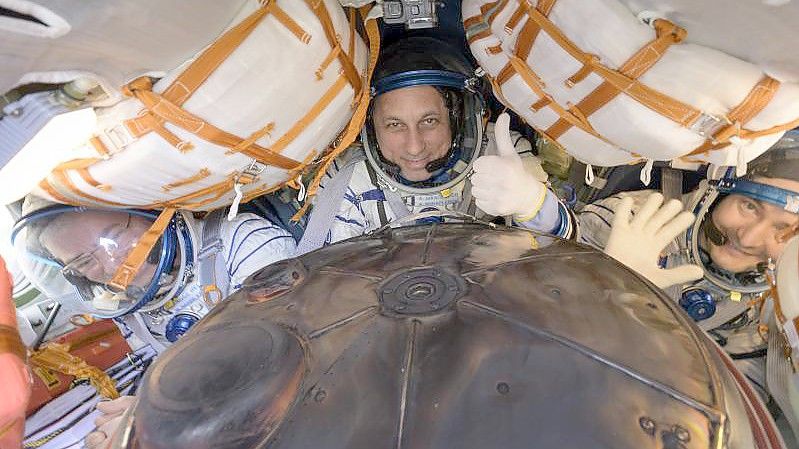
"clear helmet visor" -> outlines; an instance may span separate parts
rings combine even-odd
[[[703,267],[707,279],[723,289],[743,293],[760,293],[770,288],[765,275],[769,259],[777,258],[790,233],[799,221],[799,216],[792,208],[792,197],[798,193],[746,179],[723,178],[717,185],[710,186],[693,209],[696,219],[686,236],[693,261]],[[793,224],[785,230],[775,225],[779,221],[781,226],[783,220],[775,220],[773,214],[775,210],[788,217]],[[770,209],[772,214],[765,213],[765,209]]]
[[[58,207],[27,215],[17,223],[12,238],[25,270],[34,283],[45,283],[60,274],[75,287],[81,298],[81,308],[88,313],[100,317],[116,317],[137,310],[174,285],[175,277],[170,275],[175,258],[174,227],[171,223],[169,228],[141,260],[131,259],[131,253],[140,243],[141,237],[149,230],[156,218],[155,214],[137,211],[91,210],[69,207]],[[119,273],[123,264],[134,268],[133,274],[121,283]]]
[[[373,97],[368,118],[361,135],[368,162],[375,171],[382,182],[390,187],[417,194],[435,193],[458,184],[469,174],[472,164],[483,148],[484,106],[482,95],[469,87],[477,81],[459,73],[437,70],[415,70],[385,77],[373,86]]]

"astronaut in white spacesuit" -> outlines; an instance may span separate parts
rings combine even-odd
[[[321,246],[372,231],[391,222],[411,220],[438,221],[448,214],[465,214],[471,216],[508,215],[521,226],[565,236],[570,235],[568,209],[541,183],[547,177],[533,156],[529,142],[516,133],[508,135],[506,118],[497,122],[497,140],[504,139],[508,144],[498,145],[493,135],[493,124],[485,128],[486,112],[483,81],[461,53],[438,40],[421,36],[401,40],[385,49],[378,63],[372,82],[372,102],[367,120],[361,134],[361,144],[354,146],[336,161],[323,180],[298,251],[303,253]],[[499,172],[495,171],[498,150],[512,153],[502,157],[512,161]],[[546,213],[538,213],[544,204],[549,206]]]
[[[601,249],[667,291],[710,337],[722,346],[765,399],[775,401],[795,433],[799,432],[799,420],[794,400],[789,399],[782,384],[791,376],[779,373],[780,365],[786,365],[783,354],[789,353],[775,328],[773,304],[767,300],[770,287],[766,274],[783,253],[791,236],[799,233],[799,130],[787,133],[765,153],[749,163],[747,175],[737,178],[729,173],[719,180],[703,182],[697,190],[684,196],[685,212],[680,201],[672,200],[663,204],[663,196],[651,191],[623,192],[584,207],[577,215],[579,223],[578,240]]]
[[[242,213],[229,222],[219,210],[200,220],[183,211],[160,214],[154,211],[97,209],[54,204],[29,196],[12,236],[17,251],[23,256],[23,267],[33,283],[48,282],[60,273],[76,288],[77,309],[96,318],[114,318],[140,364],[155,356],[177,340],[216,304],[241,286],[246,277],[266,265],[293,255],[296,242],[286,231],[253,214]],[[46,441],[42,447],[67,447],[82,440],[85,435],[94,429],[94,406],[100,398],[96,395],[80,405],[86,416],[48,412],[48,407],[59,408],[58,397],[28,419],[28,428],[41,430],[26,436],[26,441]],[[99,422],[106,422],[125,409],[131,399],[123,397],[99,406],[105,414]],[[92,446],[102,443],[106,435],[96,431],[85,443]],[[120,393],[125,394],[135,389],[135,382],[129,382]]]

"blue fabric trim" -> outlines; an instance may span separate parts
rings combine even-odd
[[[545,199],[539,211],[532,219],[522,222],[516,222],[523,227],[536,230],[540,232],[547,232],[551,233],[553,229],[559,228],[563,221],[562,217],[562,213],[560,209],[561,203],[551,191],[547,190],[545,194]]]
[[[235,274],[243,263],[250,257],[257,252],[266,245],[277,239],[282,239],[287,238],[293,241],[293,237],[289,235],[280,235],[282,236],[277,236],[270,239],[260,245],[240,260],[234,269],[228,269],[228,273],[232,278]]]
[[[336,220],[349,224],[351,224],[364,228],[367,226],[363,223],[361,223],[356,220],[352,219],[348,219],[340,215],[336,215],[335,218]]]
[[[387,201],[384,192],[380,189],[374,189],[361,193],[359,196],[360,201]]]
[[[231,245],[226,261],[231,262],[238,256],[238,252],[241,247],[246,240],[254,233],[262,231],[266,231],[274,229],[285,232],[286,231],[277,226],[270,226],[257,228],[251,231],[244,236],[241,240],[237,246],[236,241],[236,237],[239,231],[244,224],[250,221],[255,221],[260,222],[264,220],[260,219],[247,219],[238,225],[231,240]]]
[[[584,215],[594,215],[600,219],[606,226],[610,228],[611,227],[611,223],[609,222],[602,216],[596,212],[583,210],[579,214],[580,218]]]
[[[726,179],[719,180],[718,187],[719,192],[725,194],[737,194],[749,197],[759,201],[766,202],[776,205],[792,213],[799,213],[799,192],[795,192],[777,187],[756,182],[744,179]]]
[[[565,205],[558,201],[558,205],[559,221],[558,226],[553,230],[553,234],[559,237],[564,238],[569,237],[566,235],[569,228],[569,221],[570,217]]]
[[[235,245],[236,238],[241,227],[245,224],[251,221],[260,221],[260,219],[251,218],[253,219],[248,219],[238,224],[237,228],[234,231],[231,241],[231,245],[228,253],[226,259],[228,261],[232,260],[233,249]]]

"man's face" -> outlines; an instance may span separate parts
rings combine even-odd
[[[768,202],[762,202],[743,195],[731,194],[724,198],[714,209],[711,216],[712,221],[729,240],[723,245],[719,246],[705,239],[703,241],[713,262],[720,267],[734,273],[744,272],[755,269],[758,264],[771,258],[776,261],[787,243],[780,237],[799,224],[799,216]],[[753,181],[793,191],[799,193],[799,182],[785,179],[773,178],[755,178]]]
[[[53,220],[42,233],[40,237],[41,242],[50,252],[55,257],[69,269],[94,282],[105,283],[111,279],[144,232],[149,228],[152,222],[142,217],[121,212],[85,211],[78,213],[64,213]],[[155,271],[155,265],[144,263],[132,284],[142,287],[147,286]]]
[[[415,86],[390,91],[375,98],[373,117],[373,123],[380,151],[384,158],[400,167],[402,176],[411,181],[423,181],[429,178],[430,174],[425,168],[427,164],[444,156],[452,145],[449,115],[444,99],[440,93],[432,86]]]

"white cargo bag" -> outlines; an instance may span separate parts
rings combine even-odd
[[[611,166],[644,161],[706,162],[745,169],[746,163],[770,147],[786,130],[799,125],[799,58],[794,48],[799,37],[795,24],[799,16],[799,2],[740,0],[464,0],[462,9],[470,49],[493,83],[495,95],[541,133],[587,164]],[[775,46],[792,50],[781,54],[772,50]]]
[[[61,203],[115,207],[213,209],[265,193],[297,178],[305,167],[325,152],[347,126],[363,96],[368,95],[367,66],[370,52],[355,29],[354,10],[348,15],[336,0],[271,0],[249,3],[226,32],[204,49],[205,42],[198,42],[197,55],[156,81],[143,72],[120,89],[128,98],[110,107],[96,108],[98,123],[96,135],[82,148],[87,157],[65,161],[40,183],[33,193]],[[182,20],[175,17],[175,27]]]

